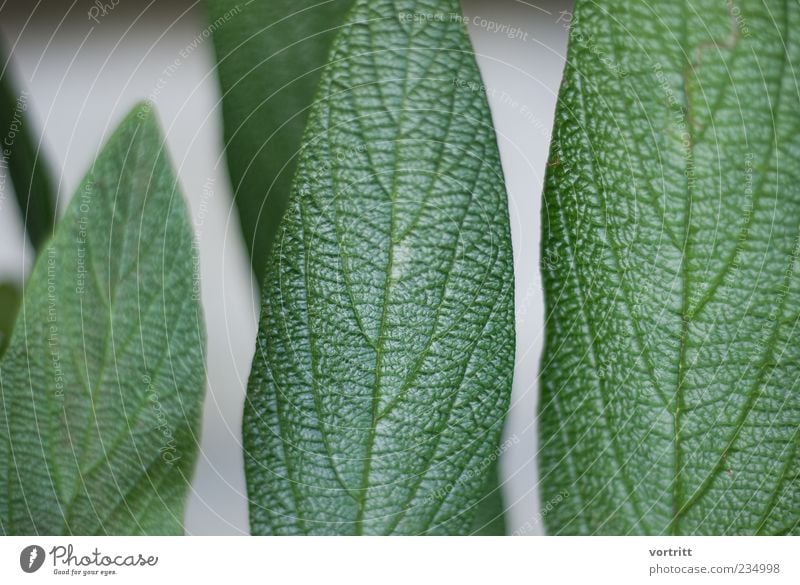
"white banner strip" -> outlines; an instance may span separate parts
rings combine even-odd
[[[769,584],[800,583],[800,541],[791,537],[552,537],[489,538],[485,537],[332,538],[316,537],[276,538],[232,537],[0,537],[0,583],[86,583],[143,584],[239,583],[314,584],[469,584],[560,583],[565,582],[655,584],[682,583]]]

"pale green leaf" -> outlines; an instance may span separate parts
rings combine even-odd
[[[181,534],[183,511],[196,456],[204,378],[203,360],[205,337],[198,295],[192,234],[184,201],[169,162],[153,115],[145,104],[132,111],[108,142],[73,198],[50,243],[40,255],[24,291],[24,300],[9,348],[0,365],[0,532],[7,534]]]

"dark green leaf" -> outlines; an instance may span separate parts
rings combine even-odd
[[[16,286],[8,283],[0,284],[0,357],[5,352],[16,318],[21,298],[19,290]]]
[[[11,185],[6,183],[7,174],[11,178],[20,210],[24,218],[27,234],[34,247],[39,251],[51,234],[56,218],[56,196],[43,152],[37,148],[32,137],[26,112],[29,106],[30,98],[28,92],[15,92],[10,79],[10,67],[4,55],[0,51],[0,198]]]
[[[545,199],[543,265],[547,310],[547,339],[542,371],[541,432],[543,501],[549,501],[565,490],[569,495],[546,516],[553,533],[740,534],[800,533],[800,389],[800,266],[796,263],[800,246],[800,105],[796,70],[800,57],[800,4],[793,2],[691,0],[687,2],[578,2],[572,26],[568,63],[559,103]]]
[[[259,0],[243,5],[237,0],[207,0],[210,19],[214,28],[214,41],[218,57],[218,69],[223,95],[223,109],[227,160],[244,235],[259,284],[263,281],[266,261],[290,191],[302,134],[333,36],[343,22],[353,0]]]
[[[120,126],[86,176],[47,248],[40,254],[24,294],[23,306],[8,351],[0,365],[0,532],[7,534],[181,534],[184,505],[196,456],[204,378],[203,357],[205,337],[198,297],[192,234],[183,199],[163,146],[156,122],[147,106],[139,106]]]
[[[489,479],[484,489],[483,496],[476,506],[476,514],[470,534],[486,536],[504,536],[507,532],[504,503],[498,467],[493,464]]]
[[[513,272],[506,196],[491,118],[457,1],[405,2],[358,0],[335,44],[309,121],[291,199],[268,266],[259,336],[245,412],[244,435],[252,531],[257,534],[335,533],[340,534],[470,533],[478,502],[495,462],[497,445],[510,393],[514,354]]]

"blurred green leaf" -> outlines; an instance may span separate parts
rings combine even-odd
[[[303,131],[333,36],[343,22],[353,0],[257,0],[243,6],[239,0],[206,0],[213,29],[219,77],[223,94],[223,113],[227,160],[243,232],[258,282],[262,286],[267,258],[290,191]]]
[[[478,502],[476,514],[473,524],[472,535],[493,536],[502,536],[507,534],[507,530],[505,514],[505,508],[498,466],[493,464],[490,477],[488,479],[483,499]]]
[[[36,249],[40,250],[52,233],[57,214],[56,207],[56,197],[49,170],[42,151],[37,149],[33,138],[29,117],[25,116],[29,105],[30,95],[25,91],[16,91],[10,77],[10,63],[0,50],[0,197],[5,194],[9,186],[5,177],[10,176],[29,239]]]
[[[13,329],[21,299],[21,295],[19,289],[16,285],[8,283],[0,284],[0,356],[2,356],[6,349]]]

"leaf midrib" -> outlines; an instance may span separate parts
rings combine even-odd
[[[395,237],[396,225],[396,201],[398,194],[399,172],[401,168],[399,151],[396,150],[390,198],[389,238],[386,270],[386,283],[375,348],[376,356],[376,377],[372,395],[371,410],[371,423],[368,435],[366,456],[360,487],[357,493],[357,501],[358,505],[355,528],[356,535],[363,534],[370,471],[378,424],[402,397],[393,400],[381,413],[380,407],[386,322],[393,281],[392,276],[394,260],[394,252],[397,241]],[[402,99],[396,125],[398,132],[395,142],[398,150],[406,139],[404,135],[404,125],[409,95],[415,88],[409,89],[410,76],[409,59],[403,59],[405,66]],[[448,118],[436,167],[437,171],[441,165],[454,115],[452,111]],[[435,337],[440,312],[438,308],[427,347],[423,352],[422,361]],[[407,51],[420,50],[413,46],[415,35],[407,33]],[[424,79],[434,60],[432,57],[420,78]],[[394,530],[403,516],[399,516],[390,528]],[[424,475],[423,473],[413,491],[417,491]],[[464,52],[459,52],[459,68],[464,56]],[[455,102],[455,91],[451,98],[451,111]],[[414,373],[413,368],[407,379],[413,379]],[[474,187],[470,194],[470,204],[474,195]],[[442,290],[442,297],[446,292],[446,283]],[[376,51],[370,51],[374,61]],[[385,108],[385,101],[381,92],[381,100]],[[476,180],[480,173],[480,169],[476,174]],[[467,217],[465,212],[462,222]],[[423,46],[422,51],[429,50]],[[373,65],[377,70],[377,62]],[[433,180],[431,188],[436,184]],[[400,394],[404,391],[401,386]],[[428,192],[423,199],[427,199]],[[358,312],[354,305],[354,312]]]
[[[385,332],[389,301],[391,296],[395,241],[394,235],[396,226],[396,205],[398,178],[400,163],[399,141],[395,152],[394,171],[390,199],[389,235],[386,270],[386,281],[376,342],[375,379],[371,400],[371,422],[367,440],[366,458],[362,472],[361,484],[358,493],[358,505],[355,526],[355,533],[359,535],[363,534],[363,528],[372,459],[377,430],[377,426],[381,393],[381,385],[383,370],[382,366],[385,340]],[[409,61],[404,59],[404,71],[403,92],[397,124],[398,134],[397,139],[402,141],[404,132],[404,125],[408,93]],[[413,36],[407,35],[409,45]],[[381,102],[386,103],[381,92]],[[372,54],[374,62],[374,50]],[[374,67],[378,69],[375,62]],[[380,92],[380,83],[378,87]]]

